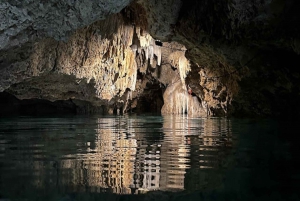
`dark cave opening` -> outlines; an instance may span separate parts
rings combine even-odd
[[[154,83],[156,84],[148,84],[148,85],[144,91],[143,95],[138,98],[137,101],[136,107],[131,110],[134,113],[141,114],[145,113],[150,114],[148,113],[155,114],[159,114],[161,113],[161,109],[164,103],[163,100],[163,90],[158,83]]]
[[[68,100],[59,100],[52,102],[48,100],[40,99],[28,99],[20,100],[14,96],[9,93],[5,92],[1,92],[0,95],[0,116],[14,116],[18,115],[31,116],[54,115],[72,115],[77,113],[77,106],[70,99]]]
[[[13,116],[44,116],[67,115],[90,114],[106,114],[107,105],[97,106],[92,105],[89,101],[74,100],[72,99],[51,101],[43,99],[27,99],[21,100],[17,98],[13,95],[5,91],[0,93],[0,117]],[[117,108],[116,106],[113,110],[113,114],[117,114],[122,115],[126,113],[131,114],[131,113],[142,114],[160,114],[163,103],[163,90],[158,83],[153,83],[155,84],[148,83],[142,95],[132,100],[128,100],[129,102],[126,110],[123,112],[124,107]]]

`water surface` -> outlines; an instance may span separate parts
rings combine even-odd
[[[269,120],[244,120],[221,118],[196,118],[184,116],[77,116],[73,117],[49,118],[36,118],[28,117],[8,118],[0,120],[0,198],[35,200],[83,200],[79,195],[89,196],[126,195],[135,195],[163,191],[170,199],[170,192],[175,195],[192,196],[193,200],[199,198],[198,192],[208,196],[218,196],[214,199],[227,197],[238,200],[244,196],[248,199],[260,198],[264,200],[274,197],[284,200],[298,198],[297,189],[299,185],[299,175],[294,167],[296,155],[292,151],[292,146],[287,139],[281,139],[284,130],[280,129],[277,121]]]

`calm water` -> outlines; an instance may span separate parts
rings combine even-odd
[[[63,118],[33,118],[25,117],[0,119],[0,200],[102,200],[125,200],[146,199],[148,195],[155,200],[175,199],[206,200],[299,200],[300,176],[297,165],[298,151],[295,140],[299,139],[293,131],[293,126],[270,120],[244,120],[220,118],[191,118],[184,116],[117,116],[79,117]],[[143,197],[137,196],[143,193]]]

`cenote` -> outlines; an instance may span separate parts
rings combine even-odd
[[[0,200],[180,200],[299,200],[299,172],[296,163],[298,149],[295,134],[291,133],[296,125],[276,120],[264,119],[204,118],[190,117],[186,115],[165,115],[161,116],[141,115],[108,116],[100,115],[96,116],[42,117],[17,117],[1,118],[0,123]]]

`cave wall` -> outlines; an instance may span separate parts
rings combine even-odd
[[[160,41],[155,40],[147,31],[148,27],[147,14],[141,5],[134,3],[120,13],[108,16],[107,19],[98,21],[81,29],[76,30],[73,34],[69,36],[68,41],[58,41],[52,38],[39,39],[33,43],[26,43],[27,47],[23,46],[4,51],[1,58],[3,75],[0,80],[1,90],[14,95],[19,99],[43,99],[52,101],[61,100],[73,100],[73,104],[79,101],[87,101],[98,107],[105,105],[105,112],[112,114],[118,109],[122,114],[138,107],[140,111],[145,111],[140,107],[147,107],[146,103],[156,102],[154,111],[159,112],[163,104],[162,85],[166,86],[174,79],[168,75],[172,74],[180,79],[180,84],[185,88],[185,78],[189,69],[189,62],[185,57],[185,47],[179,43],[165,42],[163,48]],[[170,100],[164,100],[166,105]],[[182,104],[178,100],[177,105]]]
[[[19,1],[1,1],[0,6],[1,13],[0,50],[0,90],[13,95],[22,101],[28,99],[54,101],[61,100],[70,101],[74,104],[78,112],[87,113],[95,111],[103,113],[149,112],[153,111],[164,114],[175,113],[185,113],[198,116],[226,116],[230,115],[265,116],[296,115],[300,111],[297,103],[299,99],[298,71],[299,55],[299,26],[294,25],[300,22],[297,10],[300,6],[299,2],[278,0],[270,1],[218,0],[182,1],[178,0],[98,1],[84,0],[59,2],[54,0],[50,1]]]
[[[192,69],[187,78],[187,82],[198,96],[207,100],[211,113],[218,116],[222,115],[248,116],[297,117],[299,113],[299,107],[296,103],[299,99],[299,88],[297,76],[299,72],[297,66],[300,62],[298,41],[300,37],[299,27],[300,17],[297,11],[300,7],[299,1],[284,1],[280,0],[268,1],[245,1],[241,0],[227,1],[210,1],[206,0],[196,1],[188,0],[183,2],[176,28],[175,38],[187,47],[186,57],[192,61]]]

